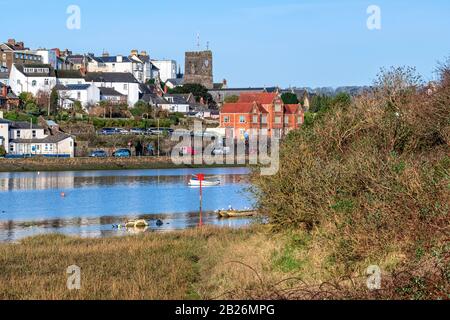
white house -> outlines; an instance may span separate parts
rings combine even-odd
[[[79,101],[86,112],[88,112],[89,107],[97,104],[100,100],[100,89],[93,84],[86,83],[84,84],[79,84],[57,85],[55,88],[57,89],[60,100],[63,108],[67,109],[71,109],[75,101]]]
[[[95,84],[99,88],[112,88],[116,91],[123,95],[127,96],[127,101],[130,107],[133,107],[135,103],[139,101],[140,89],[140,84],[136,79],[131,73],[111,72],[90,72],[86,74],[85,79],[86,82]]]
[[[175,79],[177,76],[177,64],[175,60],[152,60],[151,62],[159,69],[159,73],[160,79],[164,82],[165,82],[170,79]]]
[[[40,91],[50,92],[56,84],[56,78],[55,71],[50,65],[46,64],[13,64],[12,69],[10,75],[10,87],[17,96],[23,92],[29,92],[35,95]]]
[[[190,94],[165,94],[164,99],[168,102],[159,104],[163,110],[166,110],[170,112],[174,112],[185,113],[185,114],[189,113],[191,104],[192,95]]]
[[[84,75],[78,70],[56,70],[55,72],[57,80],[57,84],[66,85],[74,85],[78,84],[78,85],[87,83],[85,82]]]
[[[71,157],[74,157],[74,151],[75,145],[74,140],[71,136],[61,132],[56,132],[53,134],[46,134],[44,128],[36,125],[25,122],[12,122],[0,118],[0,142],[5,148],[8,154],[8,155],[19,156]]]

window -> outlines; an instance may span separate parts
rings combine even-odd
[[[289,124],[289,116],[285,116],[284,120],[285,124]]]
[[[258,123],[258,117],[259,116],[255,115],[254,114],[252,122],[254,123]]]
[[[35,138],[36,138],[37,134],[36,135],[36,130],[32,130],[32,137]]]
[[[20,79],[18,79],[17,82],[18,85],[22,84],[21,83]]]
[[[224,124],[225,123],[229,123],[230,121],[230,117],[228,116],[224,116],[223,119]]]
[[[282,111],[282,107],[281,104],[275,104],[275,112],[281,112]]]
[[[16,137],[19,138],[21,137],[21,132],[22,131],[18,130],[16,132]]]
[[[126,84],[125,83],[123,87],[125,91],[126,90],[128,89],[128,85]]]
[[[245,116],[240,116],[240,121],[239,119],[240,123],[245,123],[246,121]]]
[[[280,116],[276,116],[275,119],[275,124],[281,124],[281,122],[282,120]]]
[[[37,85],[37,81],[35,80],[33,80],[32,83],[32,87],[35,87]]]
[[[298,116],[297,121],[298,124],[303,124],[303,117],[302,116]]]
[[[265,115],[261,117],[261,123],[263,124],[267,124],[267,116]]]
[[[49,85],[49,80],[47,79],[44,80],[44,85],[47,86]]]
[[[81,92],[78,91],[77,94],[77,100],[80,100],[81,98]]]

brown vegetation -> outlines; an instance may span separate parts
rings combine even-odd
[[[376,89],[372,92],[349,101],[337,99],[329,109],[317,115],[313,123],[290,135],[281,150],[281,169],[277,175],[270,177],[254,176],[255,190],[261,211],[269,216],[275,230],[301,229],[307,231],[310,237],[310,251],[319,248],[323,259],[334,275],[332,282],[337,283],[344,277],[354,278],[363,275],[368,265],[379,265],[392,281],[386,281],[384,291],[379,291],[379,298],[450,298],[450,266],[448,257],[450,228],[450,186],[449,181],[450,159],[450,68],[441,69],[441,81],[430,87],[423,87],[412,69],[401,68],[384,71],[376,83]],[[410,283],[396,281],[395,274],[411,273]],[[345,297],[368,297],[355,290],[350,290]],[[420,295],[415,294],[420,286],[424,286]],[[404,295],[391,293],[410,292]],[[300,288],[296,296],[302,296]],[[424,283],[433,284],[431,289]]]

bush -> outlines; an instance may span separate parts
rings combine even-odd
[[[3,145],[0,145],[0,157],[4,157],[6,155],[6,151]]]
[[[417,265],[416,259],[430,258],[444,247],[449,228],[450,118],[450,69],[443,70],[441,82],[431,91],[423,87],[412,72],[404,69],[395,69],[382,73],[374,91],[351,101],[341,95],[314,117],[307,116],[307,125],[300,130],[292,132],[282,145],[280,153],[280,171],[275,175],[268,178],[253,174],[254,190],[261,211],[269,216],[275,230],[297,229],[302,228],[314,235],[315,246],[324,249],[337,268],[348,274],[356,271],[364,261],[381,262],[393,255],[402,257],[402,262]]]

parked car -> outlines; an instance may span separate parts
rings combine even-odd
[[[162,128],[149,128],[147,131],[150,133],[148,134],[155,135],[160,135],[164,134],[164,129]]]
[[[231,150],[230,147],[216,147],[218,148],[214,148],[212,152],[213,155],[226,155],[230,154]]]
[[[116,129],[118,134],[125,135],[127,135],[131,133],[127,130],[122,128],[117,128],[119,129]]]
[[[126,158],[131,157],[131,151],[128,149],[118,149],[113,153],[113,157],[120,158]]]
[[[117,134],[117,129],[115,128],[103,128],[99,133],[102,135],[112,135]]]
[[[133,128],[131,129],[130,129],[129,133],[131,134],[140,135],[144,135],[146,132],[146,130],[141,128]]]
[[[102,150],[95,150],[97,151],[93,151],[90,155],[90,157],[95,158],[104,158],[108,157],[108,153],[107,155],[106,151]]]

